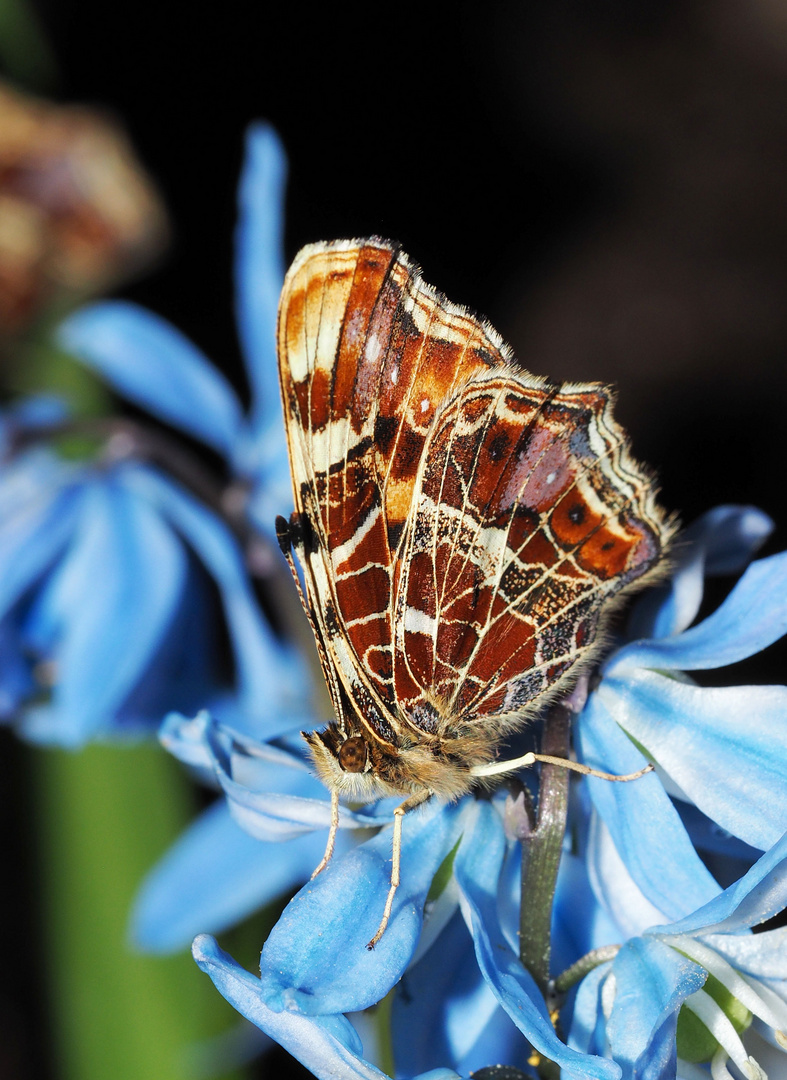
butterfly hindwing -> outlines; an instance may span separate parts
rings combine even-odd
[[[650,523],[654,510],[651,491],[636,483],[623,432],[611,418],[609,393],[600,385],[565,388],[551,387],[522,373],[508,373],[471,380],[437,417],[423,460],[402,560],[403,567],[395,602],[395,685],[400,706],[414,715],[425,697],[459,723],[496,715],[520,718],[533,702],[558,689],[565,674],[588,654],[598,639],[598,624],[613,598],[652,567],[660,555],[659,538]]]

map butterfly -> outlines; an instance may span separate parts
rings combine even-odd
[[[310,619],[336,717],[324,731],[305,733],[317,771],[332,794],[332,827],[322,869],[332,854],[341,797],[363,801],[392,794],[406,797],[395,813],[393,870],[385,915],[371,947],[383,934],[398,881],[402,815],[432,795],[451,800],[471,790],[486,775],[510,771],[506,763],[493,764],[501,741],[570,687],[599,653],[605,624],[622,596],[655,574],[673,528],[655,502],[651,479],[631,458],[626,436],[611,415],[611,391],[601,384],[557,384],[523,371],[495,330],[427,285],[410,259],[391,242],[375,239],[312,244],[300,251],[286,277],[279,308],[278,341],[280,376],[295,500],[292,518],[277,520],[279,540],[299,584],[291,553],[297,554],[305,581],[304,607]]]

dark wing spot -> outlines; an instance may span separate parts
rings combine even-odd
[[[374,441],[379,450],[386,454],[389,449],[398,429],[398,420],[394,417],[378,416],[375,421],[374,434]]]
[[[301,551],[308,555],[317,551],[319,546],[318,539],[308,514],[295,512],[290,516],[289,529],[289,535],[292,546],[297,551]],[[302,501],[307,502],[311,496],[311,489],[304,483],[301,490]]]
[[[334,636],[341,634],[341,628],[335,606],[331,599],[327,598],[323,601],[322,605],[324,624],[329,635]]]
[[[510,441],[508,435],[503,431],[500,432],[494,436],[489,445],[488,450],[489,457],[493,461],[498,461],[509,451],[510,445]]]
[[[393,552],[397,549],[401,538],[405,523],[404,521],[389,521],[387,525],[387,529],[389,549]]]

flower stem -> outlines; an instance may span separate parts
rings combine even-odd
[[[615,944],[601,947],[590,951],[566,969],[554,979],[550,989],[552,996],[561,996],[566,993],[575,985],[583,979],[588,973],[601,964],[611,961],[616,956],[621,946]]]
[[[522,902],[520,912],[520,958],[546,998],[550,982],[551,929],[552,907],[567,815],[569,783],[568,771],[558,765],[543,764],[541,768],[536,824],[530,835],[523,838],[522,875]],[[542,748],[549,755],[567,757],[569,749],[570,710],[562,704],[549,709],[544,725]]]
[[[549,1008],[552,985],[550,977],[552,908],[568,810],[569,772],[558,764],[544,763],[541,768],[537,810],[534,829],[522,835],[522,900],[520,910],[520,959],[533,977]],[[563,704],[550,708],[545,719],[542,740],[542,751],[552,756],[566,758],[569,753],[571,709]],[[542,1080],[558,1080],[561,1071],[556,1063],[535,1053],[531,1061]]]

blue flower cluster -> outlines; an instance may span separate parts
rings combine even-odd
[[[434,802],[406,816],[401,853],[401,882],[386,931],[372,952],[365,947],[378,925],[391,878],[391,800],[359,808],[341,807],[338,849],[326,870],[303,886],[321,857],[331,815],[328,793],[315,780],[298,732],[328,719],[314,711],[314,690],[304,662],[264,618],[253,588],[255,559],[264,564],[274,516],[291,505],[284,437],[279,412],[273,328],[281,278],[282,151],[273,133],[259,125],[249,135],[237,234],[238,320],[254,399],[247,416],[227,383],[190,342],[147,311],[120,302],[95,304],[70,318],[61,340],[120,394],[168,425],[207,445],[225,461],[230,483],[214,504],[189,487],[166,460],[140,461],[139,446],[120,431],[108,440],[103,457],[86,464],[63,461],[41,439],[65,421],[42,402],[28,405],[6,418],[0,436],[7,446],[0,479],[0,708],[28,737],[75,745],[98,735],[156,728],[169,751],[223,793],[151,872],[134,911],[134,935],[146,949],[178,949],[203,930],[217,933],[280,895],[297,891],[262,948],[259,976],[247,972],[202,932],[192,947],[197,962],[236,1010],[295,1055],[318,1078],[384,1079],[374,1028],[357,1017],[392,992],[390,1017],[395,1076],[433,1080],[467,1077],[490,1066],[509,1066],[506,1077],[721,1079],[764,1077],[770,1056],[787,1048],[787,929],[760,927],[787,907],[787,687],[700,686],[689,672],[707,672],[748,658],[787,632],[787,553],[751,561],[772,527],[762,512],[746,507],[719,507],[687,530],[676,547],[669,581],[643,595],[633,609],[626,638],[610,651],[585,701],[574,700],[574,740],[579,759],[592,767],[621,775],[651,762],[656,769],[631,784],[589,777],[576,781],[554,899],[551,947],[555,977],[546,996],[520,960],[520,911],[526,919],[517,795],[504,787],[490,797]],[[725,601],[698,623],[706,576],[739,576]],[[232,645],[232,671],[217,663],[215,595]]]
[[[254,401],[246,417],[232,388],[192,343],[156,315],[127,303],[97,303],[73,315],[60,330],[64,347],[106,378],[129,401],[222,456],[232,482],[220,493],[226,503],[242,495],[244,516],[258,532],[255,546],[245,545],[231,519],[206,503],[201,491],[140,450],[139,441],[121,425],[106,438],[101,455],[88,462],[66,462],[44,444],[68,429],[68,417],[49,403],[30,402],[5,416],[0,432],[5,451],[0,469],[1,666],[0,713],[31,739],[75,747],[94,737],[155,730],[169,710],[195,711],[202,706],[240,714],[247,725],[278,711],[303,711],[309,679],[299,655],[279,639],[259,610],[248,566],[278,557],[271,525],[276,511],[290,499],[286,450],[278,398],[274,335],[277,294],[283,278],[280,213],[285,164],[273,131],[261,126],[252,130],[242,188],[238,256],[238,318]],[[232,647],[231,663],[222,663],[221,624],[227,628]],[[167,463],[169,446],[157,455]]]
[[[560,1019],[567,1041],[559,1039],[540,991],[518,958],[521,851],[510,827],[510,795],[429,807],[405,821],[401,879],[390,925],[372,954],[363,947],[375,930],[388,885],[390,830],[341,855],[296,895],[263,947],[259,979],[241,969],[206,935],[196,939],[194,955],[229,1001],[322,1077],[380,1077],[363,1053],[346,1015],[370,1007],[395,987],[392,1020],[397,1076],[465,1076],[492,1063],[516,1064],[527,1077],[532,1052],[558,1064],[566,1077],[696,1077],[708,1074],[678,1053],[715,1057],[718,1078],[729,1058],[748,1076],[759,1076],[725,1002],[702,988],[711,975],[778,1044],[787,1046],[787,931],[749,932],[787,907],[787,807],[785,803],[787,687],[700,688],[683,673],[739,661],[780,637],[787,628],[787,553],[751,564],[722,605],[694,627],[705,574],[733,572],[743,566],[770,529],[764,514],[730,506],[707,514],[685,537],[670,583],[642,599],[632,617],[640,636],[611,654],[575,725],[581,759],[608,772],[627,773],[652,760],[656,771],[631,784],[585,778],[574,830],[575,851],[565,850],[555,901],[552,953],[566,969],[587,955],[599,959],[566,1000]],[[327,824],[329,808],[270,798],[261,769],[249,787],[237,787],[229,754],[217,748],[230,735],[203,723],[202,740],[237,816],[260,835],[287,814],[292,827]],[[723,890],[705,864],[713,859],[748,870]],[[681,1034],[683,1007],[699,1019],[706,1042]],[[436,897],[429,890],[447,859],[453,871]],[[370,823],[368,807],[364,819],[347,812],[347,827]],[[248,757],[253,747],[234,741],[235,752]]]

